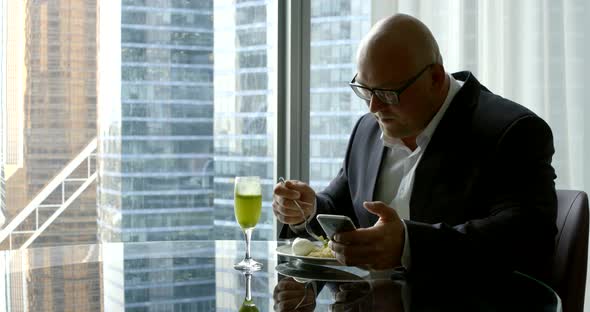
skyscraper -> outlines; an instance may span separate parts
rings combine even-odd
[[[63,0],[59,1],[6,1],[3,7],[6,13],[1,20],[7,35],[2,42],[8,44],[7,52],[1,59],[7,61],[2,82],[6,95],[2,102],[6,118],[2,125],[4,137],[8,136],[3,145],[8,169],[7,194],[8,211],[11,217],[19,213],[96,135],[96,1]],[[22,304],[22,309],[53,311],[63,297],[64,292],[77,292],[76,298],[87,298],[94,295],[101,287],[93,275],[99,272],[96,264],[61,273],[63,278],[49,279],[43,274],[30,274],[36,278],[32,281],[21,276],[31,273],[26,270],[10,277],[11,300]],[[95,189],[91,186],[34,242],[33,246],[88,243],[96,243],[96,202]],[[88,300],[79,304],[76,310],[93,311],[100,308],[100,302]],[[57,207],[39,209],[39,225],[43,222]],[[49,197],[45,203],[61,204],[61,188]],[[34,217],[27,221],[17,230],[31,230],[35,228],[36,221]],[[23,261],[22,267],[31,268],[30,263],[40,259],[31,256],[19,259]],[[42,257],[47,267],[51,267],[53,261],[64,255]],[[77,183],[71,183],[65,189],[67,194]],[[16,243],[29,236],[14,238]],[[39,288],[52,290],[40,293]]]
[[[6,13],[2,21],[5,28],[5,39],[6,49],[4,55],[5,62],[4,73],[5,79],[3,85],[5,95],[3,128],[4,132],[4,174],[5,182],[12,177],[17,170],[23,168],[24,136],[24,89],[26,81],[25,66],[24,62],[25,58],[25,1],[5,1],[4,7]],[[24,182],[21,178],[18,182],[16,178],[6,185],[9,196],[5,196],[5,212],[8,222],[26,203],[27,195],[22,191],[21,187]],[[21,177],[24,171],[20,170]]]
[[[69,1],[27,1],[24,5],[25,54],[19,57],[24,57],[25,72],[24,119],[23,166],[14,173],[7,181],[10,197],[15,196],[15,201],[8,198],[10,215],[16,215],[56,175],[96,136],[96,1]],[[90,187],[45,231],[43,235],[34,242],[34,246],[92,242],[96,242],[96,199],[94,187]],[[61,190],[56,190],[46,203],[61,203]],[[41,224],[55,208],[39,210]],[[36,220],[28,220],[25,229],[32,229]],[[18,99],[19,94],[10,94],[10,98]],[[18,92],[19,88],[11,88],[10,92]],[[19,10],[18,2],[14,6],[15,11]],[[20,29],[15,29],[14,34],[18,35]],[[15,21],[8,25],[19,25]],[[19,148],[18,143],[10,147]],[[67,192],[74,185],[69,185]],[[16,84],[20,83],[11,79]]]
[[[24,149],[23,145],[24,121],[24,108],[26,77],[25,62],[25,5],[26,1],[5,1],[6,15],[3,21],[6,33],[5,38],[7,48],[4,55],[6,61],[4,86],[5,90],[5,121],[4,125],[6,138],[5,143],[5,172],[7,180],[16,170],[23,167],[23,155]]]
[[[100,123],[101,161],[99,201],[101,236],[103,241],[143,241],[205,239],[210,236],[213,225],[213,177],[212,173],[213,147],[213,38],[212,1],[170,1],[124,0],[119,10],[121,14],[120,42],[113,42],[113,38],[101,37],[101,47],[120,46],[120,63],[116,72],[105,72],[100,85],[99,101],[102,111]],[[112,87],[120,89],[120,99],[114,98],[112,93],[101,92],[114,81],[119,83]],[[117,10],[114,5],[104,3],[101,9]],[[109,58],[110,66],[116,61]]]
[[[310,184],[315,190],[322,190],[338,172],[341,167],[349,136],[356,121],[361,115],[367,112],[366,105],[356,97],[347,85],[356,71],[356,49],[361,38],[370,28],[371,4],[360,0],[330,0],[328,1],[311,1],[310,94]]]
[[[166,257],[146,261],[144,255],[156,251],[142,246],[141,241],[204,240],[212,238],[213,228],[213,54],[213,0],[176,1],[172,0],[124,0],[120,3],[107,1],[100,2],[100,21],[120,21],[120,23],[100,22],[99,36],[99,167],[99,229],[101,242],[140,242],[140,245],[124,245],[120,263],[109,263],[110,267],[121,268],[112,270],[105,268],[105,275],[120,275],[115,282],[105,279],[106,289],[124,287],[123,307],[128,311],[141,310],[148,306],[160,310],[176,310],[205,311],[215,309],[215,271],[212,263],[202,263],[186,257],[188,250],[181,250]],[[211,250],[193,250],[194,254]],[[153,280],[162,281],[154,285]]]
[[[276,117],[276,84],[277,24],[276,19],[277,5],[276,1],[217,1],[215,5],[215,101],[215,132],[214,136],[215,148],[215,239],[242,239],[243,234],[234,217],[233,187],[233,177],[238,176],[261,176],[263,203],[262,214],[253,235],[254,239],[271,240],[275,238],[274,218],[270,204],[272,198],[274,167],[274,121]]]

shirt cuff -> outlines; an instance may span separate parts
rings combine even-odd
[[[303,234],[307,235],[307,233],[305,229],[305,222],[304,222],[297,224],[293,225],[289,225],[292,231],[299,235],[299,234]],[[313,218],[314,218],[317,211],[317,197],[314,201],[312,212],[307,218],[307,222],[311,222]]]
[[[410,269],[411,261],[410,245],[409,236],[408,232],[407,227],[403,219],[402,218],[402,223],[404,227],[404,237],[405,235],[404,241],[404,245],[401,258],[401,262],[402,266],[406,268],[408,270]]]

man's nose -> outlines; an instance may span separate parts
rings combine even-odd
[[[371,99],[369,102],[369,108],[371,113],[375,113],[380,111],[383,110],[386,105],[386,104],[381,101],[375,94],[372,94]]]

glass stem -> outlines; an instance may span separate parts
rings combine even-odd
[[[246,243],[246,251],[245,260],[251,260],[250,249],[251,236],[254,228],[249,228],[244,230],[244,234]]]
[[[252,274],[248,273],[245,274],[246,280],[246,298],[244,298],[248,301],[251,301],[251,280]]]

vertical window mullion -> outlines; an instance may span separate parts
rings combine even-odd
[[[283,176],[289,179],[296,179],[309,182],[309,132],[310,102],[309,98],[310,42],[310,0],[290,0],[288,1],[279,1],[278,10],[279,17],[278,60],[278,81],[277,132],[276,156],[277,158],[275,171],[277,176]]]

